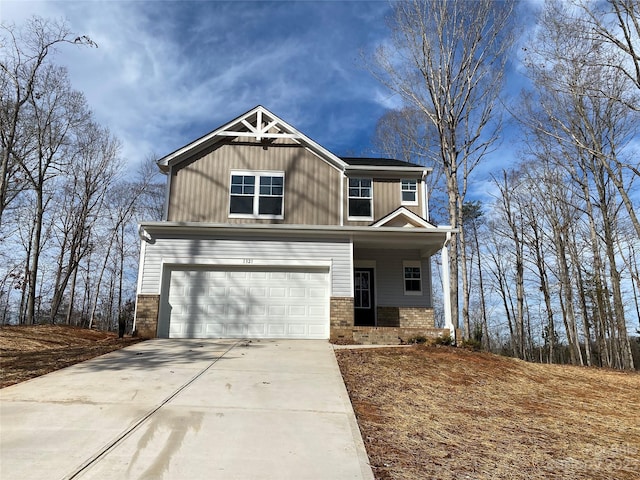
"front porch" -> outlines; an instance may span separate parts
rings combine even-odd
[[[375,325],[355,325],[355,316],[354,299],[350,297],[332,297],[330,303],[330,341],[334,343],[372,345],[394,345],[410,343],[414,339],[421,337],[433,339],[450,335],[450,328],[435,328],[434,308],[426,307],[399,307],[377,306],[377,314],[375,320]]]

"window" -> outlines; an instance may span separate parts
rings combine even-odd
[[[422,293],[422,289],[421,266],[420,261],[403,261],[404,279],[404,289],[405,295],[419,295]]]
[[[349,201],[348,210],[348,214],[349,218],[360,218],[371,219],[373,218],[372,197],[372,179],[349,178],[349,182],[348,197]]]
[[[401,204],[406,205],[418,205],[417,188],[417,180],[413,179],[402,179],[401,182]]]
[[[231,217],[272,218],[278,219],[283,217],[284,172],[232,172],[230,192],[230,207],[229,211]]]

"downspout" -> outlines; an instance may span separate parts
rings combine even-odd
[[[441,250],[442,268],[443,308],[444,306],[445,328],[449,329],[451,338],[455,341],[456,333],[452,320],[451,304],[450,281],[448,247],[451,240],[451,233],[447,232],[445,241]]]
[[[428,174],[428,170],[423,170],[422,179],[422,191],[423,195],[422,208],[422,218],[429,221],[428,195],[427,189],[426,178]]]
[[[137,285],[136,300],[134,310],[134,316],[132,328],[132,333],[136,331],[137,310],[138,304],[138,297],[140,293],[142,286],[143,269],[146,251],[146,243],[152,239],[149,233],[145,231],[141,224],[139,225],[138,232],[141,242],[138,274]]]
[[[169,166],[169,172],[160,171],[167,176],[167,180],[165,188],[165,198],[163,210],[163,215],[162,220],[166,221],[168,218],[169,208],[169,204],[171,185],[172,173],[173,167]]]
[[[340,192],[339,199],[340,203],[339,212],[339,222],[340,226],[344,226],[344,182],[345,174],[344,169],[341,173],[340,180]]]

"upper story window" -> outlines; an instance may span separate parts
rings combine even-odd
[[[265,172],[233,171],[231,175],[230,198],[230,217],[245,218],[260,218],[283,219],[284,176],[284,172]]]
[[[403,261],[404,281],[404,291],[405,295],[422,295],[422,284],[421,265],[420,261]]]
[[[401,182],[401,205],[418,205],[417,184],[417,180],[413,179],[402,179]]]
[[[368,178],[349,178],[348,199],[348,213],[349,219],[373,219],[373,207],[372,202],[373,198],[372,191],[372,179]]]

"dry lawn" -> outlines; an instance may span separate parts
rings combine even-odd
[[[513,359],[448,347],[421,347],[337,350],[336,354],[355,410],[376,479],[440,479],[640,479],[640,374],[597,369],[533,364]]]
[[[38,325],[36,326],[0,326],[0,388],[24,381],[124,347],[136,343],[141,340],[127,337],[119,340],[116,333],[91,330],[74,327],[54,325]]]

